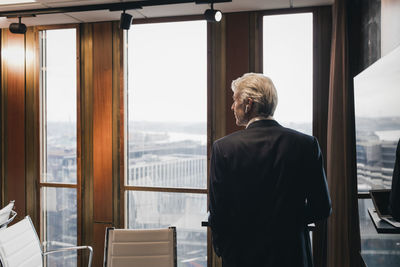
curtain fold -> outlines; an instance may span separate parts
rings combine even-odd
[[[328,111],[329,83],[330,75],[331,38],[332,36],[332,9],[330,5],[329,7],[321,7],[315,8],[313,18],[314,22],[313,29],[314,40],[313,59],[313,74],[314,72],[313,83],[313,135],[318,138],[324,158],[326,170],[327,125]],[[313,232],[312,238],[313,256],[314,266],[322,267],[326,267],[327,239],[327,229],[326,220],[316,223],[316,227]]]
[[[354,108],[354,95],[352,83],[352,77],[349,77],[348,50],[348,45],[346,7],[346,0],[336,0],[333,6],[333,23],[331,57],[328,114],[327,139],[327,176],[332,202],[332,214],[328,220],[327,229],[327,267],[353,267],[360,266],[360,235],[357,196],[357,187],[355,137]]]

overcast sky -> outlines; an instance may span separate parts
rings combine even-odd
[[[76,59],[77,55],[76,46],[76,29],[60,29],[58,30],[48,30],[47,33],[47,80],[47,108],[47,121],[57,121],[76,122],[76,108],[77,86],[77,78]]]
[[[207,118],[207,26],[205,21],[193,21],[189,22],[149,24],[133,25],[129,31],[128,42],[128,70],[129,120],[143,121],[206,122]]]
[[[130,28],[128,38],[128,82],[129,120],[148,121],[206,122],[207,116],[207,26],[205,21],[191,21],[184,22],[149,24],[135,24]],[[264,73],[272,79],[277,89],[279,99],[275,117],[279,121],[283,123],[292,122],[312,122],[312,13],[305,14],[277,15],[264,17],[264,30],[263,49]],[[74,28],[65,30],[47,30],[48,76],[48,97],[53,101],[48,101],[48,121],[76,121],[76,38]]]
[[[270,77],[274,83],[278,93],[278,105],[274,116],[277,121],[284,123],[294,122],[297,123],[312,122],[312,38],[313,34],[312,29],[312,13],[302,13],[300,14],[277,15],[265,16],[263,22],[263,50],[264,74]]]

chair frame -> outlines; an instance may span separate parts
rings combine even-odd
[[[14,220],[17,215],[17,212],[13,211],[15,210],[11,210],[11,216],[6,222],[1,225],[0,224],[0,229],[6,228],[8,225],[9,224]]]
[[[47,255],[62,252],[76,250],[76,251],[85,249],[89,250],[89,254],[88,267],[91,267],[92,263],[93,254],[93,250],[91,246],[74,246],[53,250],[44,251],[44,246],[40,241],[38,236],[31,219],[29,215],[24,218],[27,218],[31,225],[31,226],[35,232],[37,241],[39,245],[41,251],[42,261],[43,265],[45,261],[45,258]],[[5,266],[2,258],[0,258],[0,266]],[[14,216],[15,217],[16,213]],[[0,232],[1,234],[1,229]]]
[[[7,221],[0,225],[0,229],[6,228],[8,225],[9,224],[14,220],[17,215],[17,211],[16,213],[12,208],[9,216],[9,219]],[[15,204],[15,200],[13,200],[11,201],[9,202]]]

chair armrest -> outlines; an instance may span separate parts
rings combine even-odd
[[[88,267],[91,267],[92,263],[93,250],[91,246],[74,246],[70,247],[67,247],[54,250],[51,250],[43,252],[43,256],[46,256],[50,254],[61,252],[69,251],[73,250],[77,250],[88,249],[89,251],[89,256]]]
[[[4,227],[5,227],[14,220],[17,215],[17,212],[13,211],[15,210],[11,210],[11,217],[4,223],[0,225],[0,229]]]

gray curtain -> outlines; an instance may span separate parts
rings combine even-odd
[[[357,188],[355,138],[354,107],[354,97],[352,83],[352,77],[349,77],[348,50],[348,46],[346,4],[346,0],[336,0],[334,4],[332,13],[333,19],[330,76],[327,136],[327,176],[332,202],[332,214],[328,220],[327,229],[327,266],[332,267],[352,267],[361,266],[360,257],[360,236],[359,221],[357,199]]]

